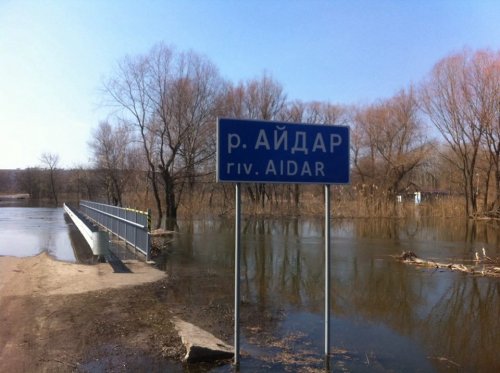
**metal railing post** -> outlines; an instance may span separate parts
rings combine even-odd
[[[134,233],[134,250],[136,253],[137,249],[137,226],[135,226]],[[136,224],[137,222],[137,209],[135,209],[134,212],[134,218]]]
[[[147,236],[147,243],[146,241],[147,248],[147,252],[146,259],[148,262],[151,258],[151,234],[150,236],[151,230],[151,210],[152,209],[148,208],[147,213],[147,220],[148,226],[146,234]]]
[[[127,244],[127,239],[128,233],[127,235],[128,229],[127,230],[128,226],[128,223],[126,222],[124,226],[125,243]],[[125,210],[127,209],[123,210],[125,215],[125,220],[128,220],[127,214],[127,210]]]

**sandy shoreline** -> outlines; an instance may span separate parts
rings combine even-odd
[[[93,265],[87,265],[71,263],[54,260],[46,252],[33,257],[20,258],[5,256],[0,258],[0,299],[10,296],[35,295],[75,294],[105,289],[117,288],[157,281],[165,277],[165,273],[156,269],[151,266],[139,261],[125,261],[126,266],[130,269],[132,273],[114,273],[112,267],[106,263],[101,263]]]
[[[41,371],[70,371],[76,368],[94,342],[92,339],[98,336],[99,328],[95,326],[101,322],[102,314],[107,313],[110,317],[127,311],[127,305],[117,302],[113,310],[114,296],[121,299],[126,298],[128,288],[166,281],[166,274],[141,261],[130,261],[125,263],[132,273],[115,273],[109,264],[84,265],[54,261],[46,252],[36,256],[24,258],[10,257],[0,257],[0,318],[2,327],[0,329],[0,372]],[[113,333],[105,337],[113,338]]]

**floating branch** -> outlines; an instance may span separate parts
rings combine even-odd
[[[419,258],[417,256],[413,251],[404,251],[401,255],[396,257],[399,260],[407,264],[410,264],[425,267],[441,269],[448,269],[454,271],[458,271],[476,275],[495,277],[500,277],[500,259],[493,259],[487,256],[485,250],[483,249],[482,260],[479,256],[477,252],[475,256],[474,265],[468,265],[462,264],[437,262],[433,260],[427,260]]]

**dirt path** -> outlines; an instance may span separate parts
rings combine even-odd
[[[165,359],[154,361],[155,357],[175,357],[181,353],[178,338],[170,322],[171,312],[158,302],[159,290],[170,286],[165,273],[139,261],[125,262],[133,273],[114,273],[109,264],[81,265],[54,261],[46,254],[25,258],[0,257],[0,372],[47,372],[86,371],[85,366],[105,368],[107,363],[114,368],[121,366],[125,371],[129,355],[145,356],[149,358],[149,364],[166,364]]]

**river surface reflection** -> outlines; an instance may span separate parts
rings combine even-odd
[[[499,227],[488,223],[471,226],[466,222],[454,220],[360,220],[333,220],[331,229],[332,241],[331,268],[332,280],[332,353],[331,370],[420,372],[463,371],[485,372],[500,371],[500,280],[441,270],[422,269],[400,263],[393,258],[404,250],[412,250],[419,256],[443,261],[470,262],[475,252],[485,248],[490,256],[499,256]],[[322,369],[324,282],[323,219],[302,219],[266,220],[245,219],[243,223],[241,271],[242,311],[242,370],[304,371],[305,367]],[[174,295],[180,301],[193,304],[218,304],[231,312],[233,296],[234,225],[231,220],[180,222],[180,231],[166,260],[166,270],[173,276],[182,276],[186,292]],[[193,276],[185,275],[187,267],[192,268]],[[224,371],[229,368],[217,368],[212,371]],[[199,278],[204,278],[206,283],[200,284]]]
[[[380,219],[332,220],[331,282],[332,352],[330,371],[377,372],[496,372],[500,371],[500,280],[441,270],[424,269],[399,263],[392,257],[410,249],[423,258],[466,263],[471,262],[476,251],[481,252],[484,247],[490,257],[500,257],[500,228],[492,223],[482,222],[474,224],[456,219],[419,219],[402,220]],[[242,372],[269,371],[323,371],[323,323],[324,279],[323,220],[310,218],[290,219],[245,219],[243,223],[241,269],[242,313]],[[234,222],[230,220],[179,221],[179,231],[166,254],[163,266],[170,276],[182,281],[182,290],[168,295],[170,300],[189,307],[209,307],[228,314],[233,313],[234,269]],[[45,250],[60,260],[75,261],[73,245],[80,239],[74,226],[65,222],[62,208],[1,207],[0,212],[0,255],[30,256]],[[228,365],[207,369],[213,372],[232,372],[233,368]]]
[[[0,255],[16,256],[21,257],[37,255],[45,250],[51,255],[60,260],[75,262],[75,255],[72,246],[71,235],[78,236],[78,232],[73,224],[68,224],[64,217],[64,211],[62,208],[40,207],[0,207]]]

